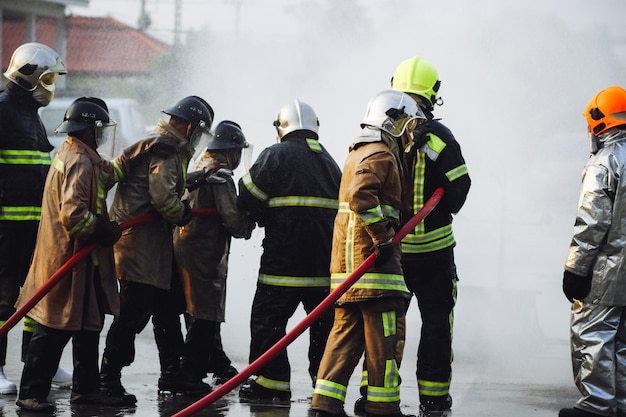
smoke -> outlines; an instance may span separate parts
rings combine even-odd
[[[181,73],[163,75],[167,79],[177,79],[175,97],[194,93],[207,99],[216,110],[216,121],[228,119],[238,122],[257,153],[276,141],[272,123],[280,106],[297,98],[313,106],[320,118],[320,139],[342,167],[351,140],[356,136],[369,97],[388,86],[397,63],[418,54],[437,65],[442,83],[440,93],[446,103],[434,111],[460,141],[473,183],[467,203],[455,218],[456,256],[459,278],[459,302],[456,310],[455,347],[458,356],[497,359],[527,352],[543,340],[555,341],[560,346],[561,360],[567,362],[569,304],[561,293],[561,277],[573,224],[581,171],[587,157],[586,128],[581,112],[594,93],[609,85],[623,84],[626,30],[620,19],[626,13],[626,4],[620,0],[597,2],[562,0],[514,2],[481,1],[362,0],[240,2],[238,13],[208,14],[206,25],[187,34]],[[256,230],[249,241],[233,241],[224,342],[229,355],[247,362],[247,327],[261,251],[262,230]],[[411,306],[407,350],[414,350],[419,323],[416,308]]]

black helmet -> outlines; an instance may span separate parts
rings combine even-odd
[[[214,112],[210,105],[203,99],[197,96],[188,96],[178,101],[172,106],[162,110],[163,113],[183,119],[191,123],[193,129],[203,124],[205,129],[210,130],[214,117]]]
[[[75,100],[68,108],[65,113],[63,122],[56,128],[55,133],[62,133],[77,132],[85,129],[97,127],[99,128],[116,125],[116,122],[111,120],[108,113],[108,107],[104,101],[95,97],[82,97]]]
[[[239,149],[246,148],[249,146],[242,131],[240,126],[236,123],[232,121],[227,120],[221,122],[216,126],[214,135],[209,140],[206,148],[208,151],[229,149]]]

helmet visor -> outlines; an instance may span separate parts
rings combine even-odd
[[[45,73],[41,76],[39,80],[39,84],[43,86],[46,90],[50,91],[54,91],[54,86],[60,74],[56,73],[50,72],[49,73]]]
[[[206,124],[202,121],[193,131],[190,136],[189,141],[191,146],[195,150],[199,144],[206,144],[212,137],[210,130],[206,126]]]
[[[95,122],[95,134],[96,148],[98,148],[110,140],[114,140],[116,132],[117,123],[111,119],[108,124],[98,120]]]

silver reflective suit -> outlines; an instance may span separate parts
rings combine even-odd
[[[575,407],[601,415],[614,416],[626,413],[626,307],[626,252],[626,181],[620,181],[626,174],[626,126],[608,129],[599,138],[600,149],[591,156],[583,171],[582,183],[573,238],[570,247],[565,269],[582,276],[592,275],[592,286],[590,294],[583,300],[575,300],[572,306],[571,327],[571,341],[572,363],[575,382],[582,396]]]

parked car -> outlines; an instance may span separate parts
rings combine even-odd
[[[103,98],[108,107],[110,116],[117,124],[115,138],[113,141],[109,141],[101,146],[98,151],[103,157],[110,158],[117,156],[125,147],[130,145],[146,136],[145,124],[143,116],[139,110],[139,105],[135,100],[127,98]],[[49,141],[56,149],[52,151],[53,155],[60,147],[66,138],[66,134],[55,134],[54,131],[63,121],[65,112],[69,106],[75,99],[67,97],[57,97],[47,106],[39,109],[39,113],[45,125]]]

